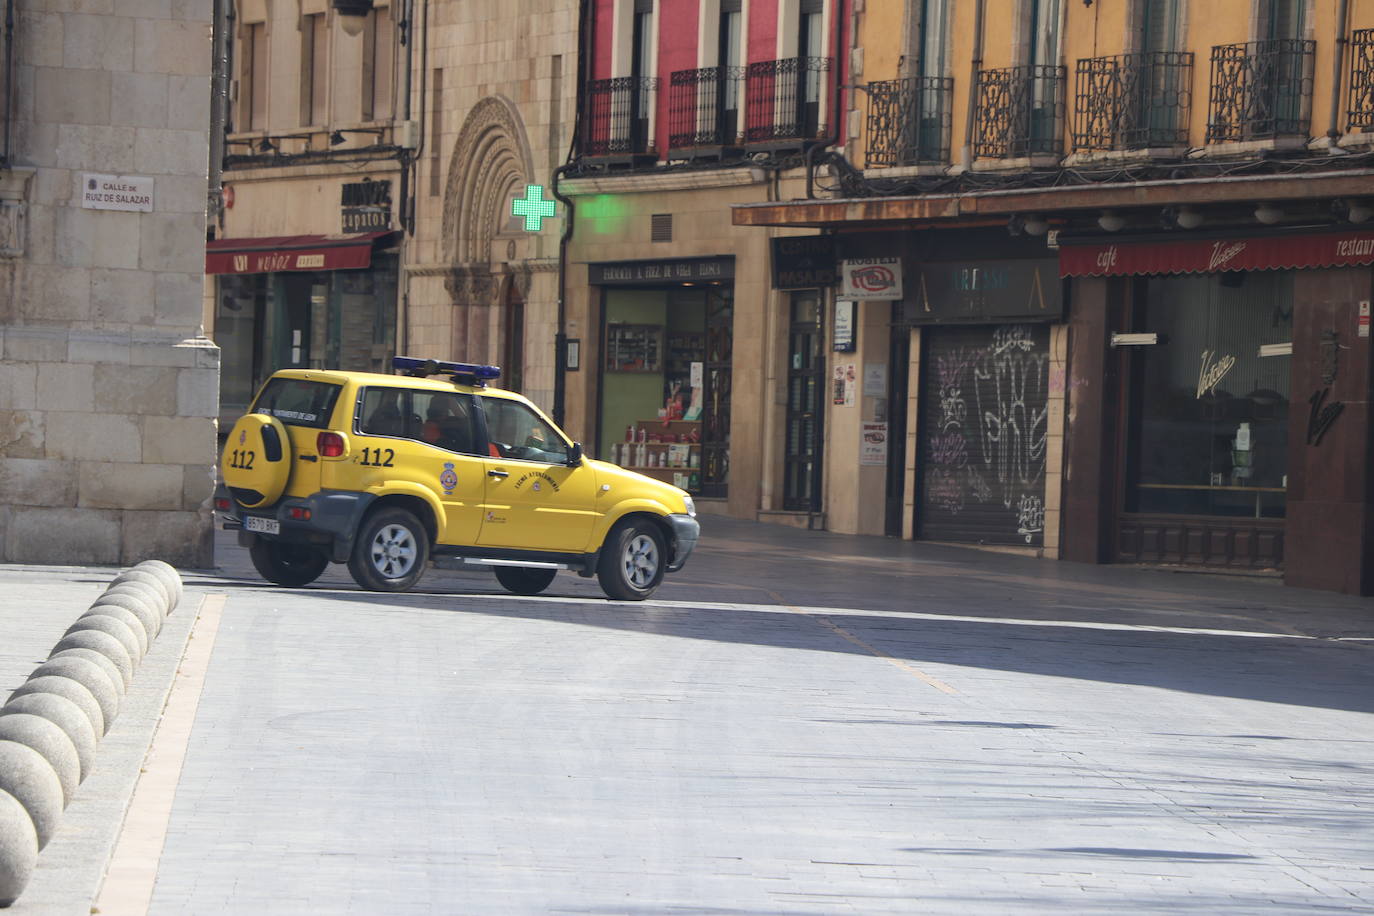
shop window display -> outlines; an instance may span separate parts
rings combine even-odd
[[[1199,276],[1157,277],[1142,281],[1144,304],[1135,329],[1156,335],[1156,343],[1125,350],[1130,380],[1130,443],[1126,482],[1126,511],[1151,514],[1264,518],[1281,518],[1285,515],[1286,459],[1290,410],[1289,380],[1291,359],[1282,345],[1292,341],[1292,273],[1286,272],[1232,273]]]
[[[728,428],[730,360],[729,340],[731,311],[728,292],[713,288],[691,289],[608,289],[605,300],[606,329],[603,337],[600,457],[674,484],[699,495],[725,495],[728,466],[728,435],[708,441],[708,431]]]

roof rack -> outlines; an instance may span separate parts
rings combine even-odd
[[[455,383],[485,388],[486,382],[500,378],[500,368],[496,366],[472,364],[401,356],[395,356],[392,361],[393,368],[402,371],[405,376],[424,378],[436,375],[449,375]]]

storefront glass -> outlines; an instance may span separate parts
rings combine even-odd
[[[695,493],[724,496],[728,464],[728,428],[731,365],[729,340],[732,311],[730,288],[722,286],[682,288],[607,288],[604,300],[605,329],[601,363],[601,396],[599,457],[674,484]]]
[[[1283,345],[1292,343],[1293,273],[1268,271],[1150,278],[1142,282],[1144,304],[1137,330],[1157,334],[1157,343],[1126,347],[1131,382],[1130,441],[1126,486],[1126,512],[1281,519],[1285,514],[1290,358]]]
[[[221,419],[232,419],[243,413],[257,388],[272,372],[282,368],[317,368],[388,372],[395,345],[397,267],[395,256],[378,255],[370,269],[317,272],[289,272],[218,276],[218,300],[214,336],[222,351],[221,388]]]

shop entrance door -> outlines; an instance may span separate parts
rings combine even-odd
[[[921,538],[956,542],[1039,547],[1043,542],[1048,399],[1049,331],[1047,325],[1014,325],[926,328],[923,333],[919,475],[920,492],[917,507],[917,531]]]
[[[822,438],[824,375],[820,297],[817,291],[793,293],[791,304],[784,453],[784,510],[820,512],[822,461]]]

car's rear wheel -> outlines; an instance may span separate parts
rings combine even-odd
[[[412,587],[424,572],[429,556],[429,541],[425,528],[411,512],[398,508],[383,508],[369,515],[361,528],[348,563],[349,572],[360,587],[375,591],[405,591]]]
[[[321,550],[308,546],[281,542],[258,537],[249,549],[250,557],[255,568],[264,579],[279,585],[290,587],[300,587],[315,581],[329,565],[329,559]]]
[[[626,521],[618,524],[608,535],[600,553],[597,572],[600,585],[608,597],[621,600],[643,600],[651,596],[661,583],[666,569],[667,560],[664,539],[656,525],[646,521]]]
[[[499,566],[494,568],[496,578],[505,589],[518,595],[535,595],[545,590],[553,581],[557,573],[556,569]]]

